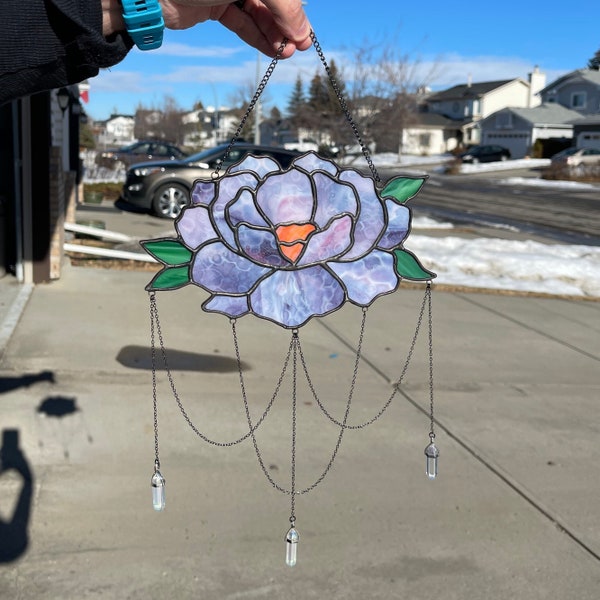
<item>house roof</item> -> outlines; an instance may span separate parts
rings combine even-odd
[[[416,114],[416,122],[419,126],[441,128],[447,128],[456,129],[461,126],[462,121],[453,120],[441,114],[428,112],[421,112]]]
[[[581,79],[600,86],[600,72],[592,69],[579,69],[568,73],[561,77],[555,80],[544,88],[539,93],[541,94],[552,89],[559,87],[575,79]]]
[[[600,115],[588,115],[588,116],[581,118],[576,119],[572,124],[579,127],[584,126],[595,125],[600,126]]]
[[[524,81],[519,78],[514,79],[495,81],[476,83],[470,85],[466,84],[457,85],[450,88],[433,94],[426,99],[431,102],[462,99],[466,97],[480,97],[490,92],[514,81]]]
[[[563,106],[557,103],[545,103],[533,108],[510,107],[506,109],[512,112],[532,124],[545,124],[552,125],[571,124],[573,121],[582,117],[581,113]]]

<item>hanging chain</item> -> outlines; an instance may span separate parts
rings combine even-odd
[[[297,358],[299,342],[298,330],[292,330],[293,354],[292,401],[292,429],[291,452],[291,500],[290,523],[293,528],[295,525],[295,510],[296,488],[296,458],[297,424]]]
[[[421,327],[425,309],[429,298],[429,327],[430,349],[430,389],[433,385],[432,346],[431,338],[432,336],[431,318],[431,299],[430,284],[429,282],[421,305],[416,327],[403,368],[399,377],[394,384],[393,392],[377,414],[370,419],[360,424],[354,425],[345,425],[333,417],[326,409],[318,395],[309,374],[308,369],[300,346],[300,355],[301,361],[307,382],[312,395],[317,404],[326,417],[333,423],[339,427],[343,427],[353,430],[363,429],[377,421],[385,412],[392,403],[405,376],[412,358]],[[433,393],[431,390],[430,397],[430,411],[433,415]],[[364,329],[365,323],[363,318],[362,330]]]
[[[155,465],[156,469],[160,469],[159,450],[158,419],[157,398],[156,365],[155,330],[155,323],[156,303],[155,294],[153,291],[150,295],[150,311],[151,333],[151,358],[152,380],[153,412],[154,435],[155,455]]]
[[[428,334],[429,356],[429,392],[430,404],[429,408],[430,426],[430,431],[429,436],[432,443],[435,438],[435,433],[434,426],[435,422],[434,417],[434,390],[433,367],[433,336],[432,313],[432,304],[431,281],[427,281],[426,294],[425,292],[428,302]]]
[[[211,175],[212,179],[217,179],[221,168],[223,164],[227,159],[233,147],[237,141],[246,123],[246,122],[261,96],[287,44],[288,41],[286,37],[277,49],[275,57],[271,61],[256,90],[253,97],[248,105],[244,114],[221,160],[217,164],[214,171]]]
[[[281,374],[273,394],[263,413],[251,430],[241,437],[233,441],[227,442],[219,442],[209,438],[199,430],[187,414],[175,385],[174,379],[168,363],[167,356],[162,334],[155,297],[153,292],[151,298],[151,315],[152,319],[151,336],[153,359],[152,367],[153,391],[155,418],[155,442],[156,454],[158,458],[158,437],[156,389],[156,381],[154,329],[155,322],[163,362],[172,393],[182,415],[196,435],[209,444],[220,447],[230,447],[239,444],[249,437],[261,426],[271,409],[277,396],[287,370],[292,350],[292,344],[290,344],[284,363]],[[247,403],[244,389],[242,389],[245,403]],[[238,359],[238,369],[241,369],[241,361]],[[237,348],[237,339],[234,331],[234,338]]]
[[[324,54],[315,34],[311,31],[310,35],[315,49],[324,67],[339,104],[349,124],[360,147],[363,155],[368,165],[377,186],[381,186],[381,180],[371,157],[369,149],[364,142],[344,97],[337,82],[333,76]]]
[[[345,117],[351,128],[378,188],[382,185],[381,179],[371,157],[370,152],[362,137],[345,99],[326,59],[323,51],[313,30],[310,35],[313,45],[326,72],[330,83]],[[217,179],[221,169],[238,139],[251,113],[254,109],[276,67],[287,44],[288,40],[284,39],[276,52],[275,56],[270,63],[257,87],[253,97],[249,103],[243,116],[221,160],[217,164],[211,175],[212,179]]]
[[[331,469],[334,463],[340,448],[345,430],[351,428],[346,425],[350,412],[351,403],[353,398],[359,369],[366,320],[367,308],[363,308],[363,316],[352,380],[350,387],[344,418],[341,423],[336,422],[340,428],[338,438],[330,459],[323,472],[313,484],[299,491],[296,490],[295,481],[295,460],[296,434],[295,430],[296,414],[295,391],[292,400],[293,404],[292,451],[292,489],[287,489],[279,485],[272,477],[268,471],[258,445],[250,417],[241,368],[239,368],[241,388],[247,415],[249,428],[258,462],[266,478],[273,487],[282,493],[294,496],[307,494],[319,485],[325,478]],[[299,355],[302,356],[300,340],[297,330],[292,331],[292,344],[297,345]],[[242,364],[236,340],[235,348],[238,365]],[[294,511],[295,502],[292,498],[292,515]]]

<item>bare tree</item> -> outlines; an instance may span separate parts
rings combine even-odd
[[[149,107],[139,104],[136,110],[136,114],[134,134],[138,139],[143,139],[166,140],[179,145],[183,143],[185,134],[185,127],[182,119],[184,112],[179,106],[175,98],[165,95],[162,106]]]
[[[427,88],[435,76],[438,68],[436,64],[425,66],[421,61],[402,51],[396,41],[372,42],[366,41],[354,51],[354,68],[350,98],[354,116],[359,128],[364,133],[365,143],[376,142],[378,150],[387,151],[397,151],[400,157],[402,153],[404,131],[417,122],[419,92]]]

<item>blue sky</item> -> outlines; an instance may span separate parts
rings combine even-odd
[[[468,4],[436,1],[409,3],[396,0],[365,2],[357,0],[309,0],[305,8],[317,37],[328,59],[334,58],[347,80],[352,70],[353,51],[367,43],[391,46],[426,70],[436,64],[435,74],[429,85],[435,90],[466,82],[469,76],[476,82],[526,77],[536,64],[547,76],[547,83],[565,73],[584,66],[600,47],[600,5],[597,0],[578,0],[568,11],[568,3],[549,0],[542,2],[511,1]],[[207,22],[185,31],[166,31],[162,49],[146,52],[132,50],[122,63],[102,72],[90,81],[90,99],[85,109],[93,119],[104,120],[113,113],[132,114],[140,103],[147,107],[162,106],[165,96],[173,96],[182,109],[190,109],[197,100],[206,105],[231,106],[242,91],[255,87],[258,53],[218,23]],[[311,49],[279,63],[265,93],[264,100],[267,110],[274,105],[285,111],[293,84],[299,73],[307,84],[317,70],[322,73],[316,52]],[[260,66],[262,74],[270,61],[262,55]]]

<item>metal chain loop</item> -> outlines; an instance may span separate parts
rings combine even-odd
[[[295,479],[296,417],[296,381],[293,382],[292,413],[292,489],[287,489],[281,486],[274,480],[266,467],[255,436],[249,412],[242,372],[240,367],[240,380],[249,428],[257,458],[262,471],[269,482],[274,488],[282,493],[294,496],[307,494],[319,485],[325,478],[331,469],[334,463],[340,448],[345,430],[350,428],[346,425],[349,415],[359,368],[366,318],[367,309],[363,309],[363,317],[353,375],[343,421],[339,424],[340,430],[337,441],[329,461],[321,475],[309,486],[299,491],[296,490]],[[294,353],[301,353],[301,345],[297,330],[292,331],[292,343],[294,347]],[[242,365],[237,342],[235,347],[238,364]],[[292,516],[296,501],[292,500]]]
[[[352,130],[377,186],[381,187],[382,181],[372,160],[369,149],[364,142],[344,97],[325,57],[321,46],[312,30],[310,36],[318,56],[327,74],[329,81],[344,115]],[[218,162],[211,176],[213,180],[219,177],[220,170],[238,139],[251,113],[254,109],[280,59],[288,41],[284,39],[258,85],[254,95],[247,107],[245,112],[223,156],[222,160]]]
[[[213,180],[218,178],[221,167],[228,157],[233,147],[237,141],[244,127],[246,122],[261,96],[276,66],[279,61],[288,41],[286,37],[282,42],[277,51],[275,56],[270,63],[257,88],[253,97],[248,105],[244,114],[225,152],[221,161],[217,163],[214,171],[211,176]]]
[[[158,460],[158,435],[156,377],[155,352],[154,329],[155,323],[163,362],[172,393],[182,415],[189,426],[196,435],[209,444],[220,447],[230,447],[238,444],[249,438],[260,426],[264,422],[274,403],[286,373],[291,355],[292,344],[290,344],[279,379],[274,392],[261,416],[254,426],[243,436],[233,441],[227,442],[214,441],[199,430],[187,414],[175,385],[174,379],[168,363],[158,313],[154,292],[150,296],[151,318],[151,326],[152,366],[153,394],[155,417],[155,444],[156,456]],[[238,356],[238,367],[241,376],[241,361],[236,347],[236,352]],[[245,391],[242,387],[242,393],[246,405]],[[234,332],[234,338],[237,348],[237,339]],[[232,320],[232,329],[235,324]]]
[[[368,165],[377,186],[381,186],[382,183],[376,168],[372,160],[369,149],[364,142],[352,115],[342,94],[338,84],[332,74],[321,47],[313,31],[312,30],[310,35],[315,49],[324,67],[329,79],[331,85],[336,95],[336,97],[360,147],[363,155]]]
[[[431,301],[430,285],[429,283],[421,305],[416,327],[403,368],[399,377],[395,383],[393,392],[377,414],[370,419],[360,424],[354,425],[345,425],[333,417],[326,409],[318,395],[308,372],[308,369],[301,348],[300,349],[300,358],[310,391],[317,404],[326,417],[333,423],[339,427],[344,427],[351,430],[363,429],[377,421],[386,411],[395,397],[402,382],[405,376],[412,358],[420,330],[428,297]],[[430,341],[430,387],[433,385],[431,343]],[[433,413],[433,393],[431,391],[430,405],[432,415]],[[431,341],[431,305],[429,311],[430,333],[430,339]],[[365,323],[363,318],[362,330],[364,330]]]

